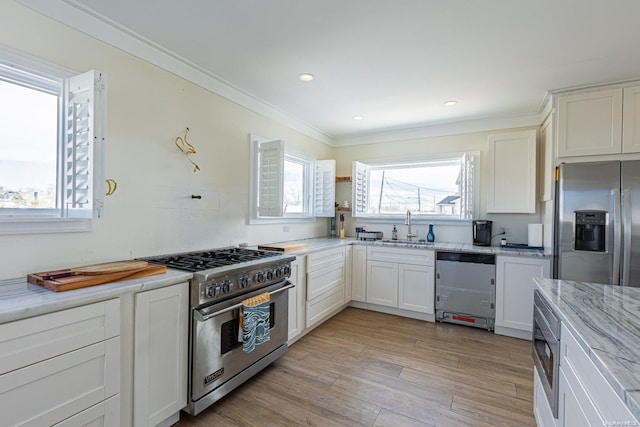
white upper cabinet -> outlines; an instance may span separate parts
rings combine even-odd
[[[488,179],[488,200],[487,213],[536,213],[536,168],[537,162],[536,139],[536,130],[521,131],[489,135],[488,140],[489,144]]]
[[[623,153],[633,153],[640,152],[640,86],[636,86],[634,87],[629,87],[624,89],[623,95],[624,99],[623,112],[623,133],[622,137],[623,141]]]
[[[558,101],[558,137],[557,154],[558,158],[576,156],[618,154],[622,152],[623,89],[619,88],[588,93],[561,96]]]

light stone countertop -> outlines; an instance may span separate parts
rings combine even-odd
[[[325,237],[323,238],[315,238],[295,240],[286,242],[304,243],[308,245],[308,248],[302,250],[287,252],[287,254],[296,255],[302,255],[334,247],[345,246],[351,244],[360,245],[393,247],[406,248],[412,248],[424,250],[432,250],[469,252],[487,254],[493,254],[505,256],[514,256],[540,258],[552,258],[551,251],[516,249],[506,249],[499,246],[482,247],[469,244],[436,242],[432,244],[413,242],[378,240],[360,240],[353,238],[348,238],[342,239]]]
[[[637,419],[640,419],[640,288],[538,278],[534,278],[536,285],[543,293],[546,299],[561,317],[561,322],[569,328],[599,370]]]
[[[166,273],[147,277],[121,281],[62,292],[55,292],[19,279],[0,284],[0,324],[78,306],[115,298],[127,293],[146,291],[187,281],[194,275],[191,273],[168,269]]]

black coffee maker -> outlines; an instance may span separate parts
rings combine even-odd
[[[472,220],[473,234],[473,245],[478,246],[491,246],[492,226],[492,221],[488,220]]]

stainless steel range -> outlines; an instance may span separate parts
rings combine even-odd
[[[287,351],[288,319],[288,290],[294,286],[288,281],[291,271],[291,261],[295,260],[295,256],[288,256],[275,252],[238,248],[222,248],[207,251],[183,253],[142,259],[169,267],[194,273],[190,286],[191,321],[189,347],[189,400],[186,412],[196,415],[250,378],[282,355]],[[269,341],[256,346],[254,350],[247,353],[243,351],[242,342],[238,338],[241,301],[266,292],[270,293],[270,318]]]

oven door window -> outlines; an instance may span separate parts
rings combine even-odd
[[[221,325],[220,337],[221,341],[220,346],[221,350],[221,354],[224,354],[235,349],[235,348],[242,347],[242,341],[241,334],[239,330],[239,310],[234,310],[233,319],[226,322]],[[275,305],[272,301],[270,305],[270,330],[274,328],[275,324]]]

